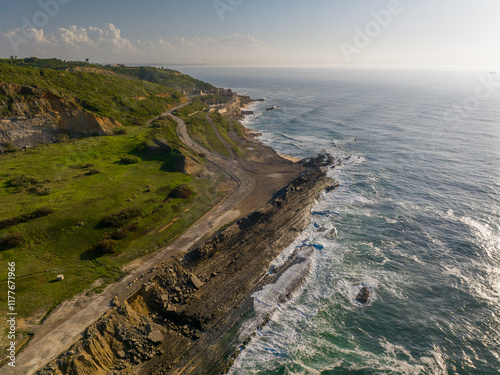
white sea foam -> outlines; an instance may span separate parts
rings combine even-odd
[[[342,165],[329,171],[329,175],[342,183],[333,193],[324,194],[315,207],[312,224],[275,264],[282,264],[293,249],[304,243],[316,245],[314,266],[306,284],[291,301],[277,307],[269,324],[260,331],[237,360],[233,372],[239,375],[271,373],[318,374],[325,371],[408,374],[467,374],[475,368],[477,373],[492,373],[500,366],[500,316],[496,313],[500,300],[500,228],[497,185],[489,186],[492,181],[500,181],[493,149],[498,149],[498,116],[497,95],[492,103],[482,103],[482,108],[495,109],[489,122],[477,123],[471,118],[471,126],[462,128],[441,143],[428,137],[443,125],[433,113],[444,108],[457,97],[465,97],[469,92],[455,91],[460,79],[447,82],[454,87],[435,96],[434,88],[439,76],[432,77],[432,88],[420,84],[417,91],[407,84],[407,74],[393,81],[393,71],[382,83],[366,73],[357,71],[351,80],[340,75],[326,90],[325,74],[320,75],[322,84],[297,85],[294,75],[288,80],[262,81],[275,98],[284,98],[278,103],[283,110],[269,113],[263,109],[279,102],[257,103],[255,116],[248,116],[248,126],[262,132],[261,140],[281,153],[306,157],[325,150],[342,159]],[[400,335],[382,327],[370,329],[360,326],[363,321],[386,319],[389,325],[406,327]],[[372,291],[372,300],[365,307],[355,303],[355,297],[364,281]],[[338,237],[330,238],[325,235],[334,227],[338,228]],[[262,306],[272,306],[267,299],[259,296]],[[450,293],[441,297],[440,290]],[[412,327],[413,322],[424,322]]]

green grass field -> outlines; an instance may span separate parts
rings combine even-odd
[[[7,64],[11,66],[36,68],[58,70],[58,71],[73,70],[77,68],[90,68],[106,70],[122,75],[132,77],[141,80],[146,81],[173,88],[180,91],[184,90],[188,92],[195,88],[207,91],[214,89],[212,85],[175,70],[158,68],[146,66],[133,67],[125,66],[115,66],[94,64],[81,61],[63,61],[55,58],[47,59],[42,59],[34,57],[28,58],[12,59],[0,59],[0,63]]]
[[[182,144],[176,133],[176,122],[168,117],[155,120],[148,127],[139,126],[182,101],[182,94],[166,85],[170,83],[176,87],[187,87],[195,83],[209,90],[212,86],[177,72],[152,68],[119,68],[119,76],[97,73],[65,71],[66,68],[95,66],[78,62],[69,63],[58,60],[23,59],[13,61],[0,59],[0,82],[34,85],[43,90],[48,90],[97,115],[113,118],[127,125],[114,135],[79,139],[0,154],[0,292],[0,314],[5,315],[7,307],[7,278],[9,262],[16,262],[16,309],[19,321],[26,319],[30,325],[39,323],[55,306],[81,292],[99,293],[106,285],[119,279],[124,275],[120,269],[131,261],[165,246],[206,213],[220,196],[218,184],[227,178],[222,175],[193,172],[187,174],[185,168],[187,158],[193,171],[204,169],[204,157],[193,153]],[[190,130],[195,138],[204,141],[210,149],[227,152],[201,113],[188,118],[200,119],[200,126]],[[9,117],[9,104],[21,99],[0,93],[0,117]],[[182,117],[207,107],[204,103],[196,101],[179,111]],[[18,341],[26,337],[27,330],[20,325]],[[4,348],[6,335],[1,335],[0,348]],[[65,280],[57,282],[56,276],[63,273]],[[0,330],[6,330],[6,321],[1,321]],[[128,71],[133,77],[123,77]],[[220,123],[222,133],[225,125]]]
[[[211,151],[215,151],[226,157],[231,156],[224,145],[219,139],[210,124],[206,119],[206,112],[201,112],[189,117],[185,116],[184,117],[189,134],[198,142]],[[224,140],[228,143],[238,156],[243,156],[242,148],[228,136],[228,132],[232,129],[236,130],[239,124],[228,119],[218,114],[209,114],[210,117]]]
[[[212,113],[214,114],[210,114],[210,118],[217,128],[219,132],[226,142],[230,145],[233,150],[239,157],[243,157],[243,151],[239,144],[238,144],[230,138],[228,132],[233,130],[239,135],[243,138],[242,133],[242,129],[241,131],[242,126],[239,122],[229,119],[217,113]]]
[[[128,134],[84,139],[68,143],[54,144],[25,151],[0,156],[0,221],[31,212],[43,207],[50,207],[55,211],[46,216],[0,230],[0,238],[10,233],[20,233],[24,240],[22,245],[0,251],[0,263],[3,268],[0,274],[0,289],[6,290],[7,262],[17,262],[17,310],[20,317],[41,316],[57,304],[90,287],[98,278],[107,283],[115,281],[122,276],[120,268],[134,259],[164,246],[186,229],[210,208],[210,203],[217,197],[215,177],[210,180],[193,177],[174,170],[185,156],[184,150],[175,148],[175,143],[180,143],[171,126],[159,128],[131,128]],[[114,240],[116,253],[103,255],[91,250],[99,241],[110,237],[117,229],[103,226],[100,222],[109,215],[130,207],[140,209],[143,215],[134,221],[138,224],[138,229],[128,234],[124,239]],[[188,199],[166,199],[172,188],[185,183],[196,193]],[[124,155],[132,155],[139,159],[138,163],[126,164],[120,162]],[[23,175],[28,178],[24,186],[12,186],[13,180]],[[6,306],[6,294],[0,296],[0,312],[4,314]],[[64,282],[53,282],[58,274],[65,274]],[[156,229],[174,223],[161,233]]]

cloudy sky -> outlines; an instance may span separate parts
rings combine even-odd
[[[500,1],[495,0],[275,0],[14,0],[0,0],[0,57],[15,55],[21,57],[34,56],[78,60],[89,58],[92,62],[107,63],[141,63],[259,65],[325,64],[500,65],[500,51],[498,40],[500,33]]]

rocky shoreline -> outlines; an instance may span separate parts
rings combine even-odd
[[[323,190],[332,190],[337,184],[326,176],[326,169],[335,162],[331,157],[321,156],[304,162],[306,171],[279,191],[264,207],[230,225],[207,242],[184,255],[176,257],[156,266],[157,275],[121,304],[116,305],[85,331],[84,336],[65,353],[41,370],[38,374],[116,374],[121,373],[148,374],[222,374],[229,368],[241,345],[248,341],[255,330],[266,322],[273,309],[260,309],[251,295],[270,287],[275,304],[286,300],[300,284],[309,271],[312,249],[307,247],[299,249],[281,266],[270,271],[270,263],[309,225],[312,206]]]

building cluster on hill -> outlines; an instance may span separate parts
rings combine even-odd
[[[193,95],[201,96],[206,95],[217,95],[219,96],[226,101],[232,104],[237,102],[238,100],[238,94],[230,89],[218,88],[208,91],[204,91],[193,87],[192,94]],[[184,94],[186,94],[185,91]]]
[[[202,89],[193,88],[191,95],[197,96],[212,95],[217,95],[225,102],[220,104],[211,104],[207,110],[209,112],[217,112],[221,114],[229,113],[233,113],[240,114],[240,110],[239,106],[240,100],[237,92],[230,90],[232,89],[216,88],[208,91],[200,90]],[[184,90],[183,94],[186,95],[187,94]]]
[[[233,92],[231,89],[217,88],[215,89],[214,90],[214,94],[218,95],[224,99],[231,103],[236,103],[238,100],[238,96],[237,92]]]

